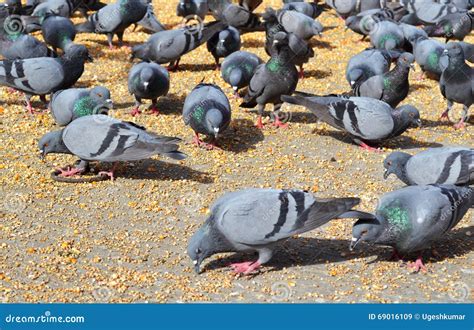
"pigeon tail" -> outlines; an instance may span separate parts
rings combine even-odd
[[[183,160],[187,158],[187,155],[179,151],[172,151],[174,152],[163,153],[163,155],[168,157],[172,159],[179,160]]]
[[[79,24],[75,25],[75,28],[78,33],[91,33],[95,32],[96,29],[94,24],[92,21],[88,20],[86,22]]]
[[[317,96],[310,97],[308,96],[302,96],[298,95],[290,96],[283,95],[281,98],[282,101],[292,104],[299,105],[303,106],[307,108],[319,118],[323,120],[323,121],[332,122],[333,120],[328,112],[329,106],[325,103],[321,101],[321,103],[318,102],[318,99],[324,99]]]

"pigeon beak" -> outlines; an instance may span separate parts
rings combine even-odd
[[[355,85],[355,81],[350,81],[351,88]]]
[[[388,169],[386,169],[383,176],[386,181],[390,175],[391,174],[393,173]]]
[[[279,41],[278,40],[274,40],[273,43],[273,45],[275,45],[279,43]]]
[[[350,245],[350,251],[353,251],[357,244],[360,242],[361,238],[357,238],[353,237]]]
[[[114,105],[113,101],[111,99],[107,99],[106,102],[107,105],[112,109],[113,109]]]
[[[214,135],[216,139],[217,139],[219,132],[219,128],[214,128]]]
[[[416,71],[415,65],[414,64],[410,64],[410,67],[412,71]]]
[[[199,260],[193,260],[194,267],[195,271],[199,276],[200,273],[200,265],[198,261]]]
[[[235,92],[239,91],[238,90],[238,87],[236,86],[234,86],[232,87]]]
[[[87,61],[91,63],[95,61],[94,60],[90,54],[88,54],[87,57]]]
[[[448,50],[446,48],[444,51],[443,49],[443,54],[446,55],[448,54]]]
[[[421,119],[417,119],[416,121],[416,125],[419,129],[420,128],[422,127],[422,123]]]
[[[39,151],[39,155],[38,156],[41,161],[45,161],[46,154],[44,149]]]
[[[147,89],[149,85],[149,82],[144,82],[143,84],[145,89]]]

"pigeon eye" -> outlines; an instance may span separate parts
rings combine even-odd
[[[196,254],[200,254],[201,253],[201,249],[197,248],[199,249],[196,249],[195,253],[196,251]]]
[[[104,96],[100,93],[96,95],[100,96],[98,97],[100,97]]]
[[[46,143],[45,142],[44,147],[48,147],[48,145],[50,144]]]
[[[388,166],[391,166],[392,164],[391,160],[390,162],[389,160],[387,163]]]
[[[411,113],[408,115],[412,118],[415,116],[413,115],[415,114]]]
[[[368,230],[363,230],[361,233],[361,235],[363,235],[367,234]]]

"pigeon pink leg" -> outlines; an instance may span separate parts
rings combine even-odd
[[[258,269],[261,266],[259,262],[257,261],[253,262],[247,262],[231,264],[230,266],[232,267],[234,272],[238,274],[242,274],[247,275]]]
[[[426,273],[427,269],[422,260],[422,256],[419,256],[415,262],[409,265],[410,268],[414,268],[416,273],[417,273],[421,270],[425,271]]]

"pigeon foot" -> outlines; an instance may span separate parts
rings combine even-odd
[[[414,269],[414,273],[418,273],[421,270],[425,272],[429,271],[428,270],[424,264],[420,255],[414,263],[410,263],[408,267]]]
[[[79,174],[79,175],[83,174],[84,170],[84,169],[79,168],[75,168],[67,167],[67,170],[66,170],[59,168],[56,170],[60,172],[59,176],[64,177],[71,177]]]
[[[458,130],[460,129],[464,129],[466,128],[466,124],[465,124],[464,120],[461,120],[460,122],[454,125],[454,128]]]
[[[370,146],[365,143],[362,142],[360,145],[360,147],[364,150],[371,152],[381,153],[382,151],[380,149],[376,148]]]
[[[210,143],[207,143],[203,141],[198,137],[200,136],[195,135],[195,136],[193,139],[193,143],[197,145],[199,147],[208,150],[220,149],[214,142]]]
[[[232,264],[230,265],[235,273],[240,274],[247,275],[253,272],[259,268],[261,264],[257,261],[254,262],[248,262],[238,263]]]
[[[150,113],[154,115],[157,114],[155,115],[160,115],[160,112],[157,106],[156,105],[152,105],[150,109]]]
[[[133,108],[131,113],[129,113],[133,116],[136,116],[142,113],[141,112],[139,109],[139,107],[134,107],[136,108]]]
[[[256,127],[260,129],[264,129],[264,125],[262,121],[262,117],[260,115],[257,121],[256,126]]]
[[[449,113],[448,111],[444,111],[440,117],[439,120],[448,120],[449,122]]]
[[[289,126],[289,125],[282,122],[278,117],[277,115],[275,118],[275,119],[274,123],[272,125],[277,128],[287,129]]]
[[[102,176],[107,176],[112,180],[110,181],[114,181],[115,177],[114,175],[114,171],[113,170],[108,172],[107,171],[103,171],[99,172],[99,175]]]

